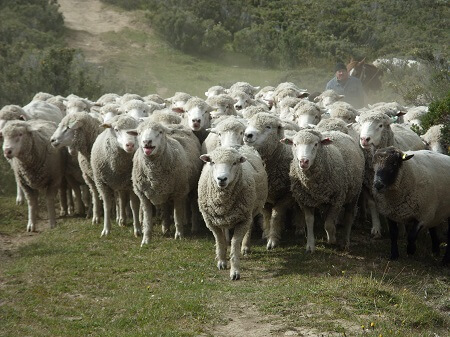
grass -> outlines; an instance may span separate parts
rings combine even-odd
[[[205,229],[204,233],[178,241],[160,236],[157,228],[148,248],[140,248],[139,241],[133,237],[131,227],[122,228],[114,227],[110,237],[100,239],[101,225],[91,225],[89,219],[67,218],[58,220],[58,227],[53,230],[42,230],[45,225],[43,220],[39,224],[40,233],[32,240],[9,251],[1,250],[0,293],[0,335],[5,336],[114,336],[131,336],[152,335],[177,336],[214,335],[214,327],[228,323],[226,318],[235,314],[235,307],[246,308],[255,307],[260,317],[274,318],[285,330],[301,327],[327,335],[348,336],[421,336],[447,335],[450,321],[450,272],[439,265],[439,261],[431,256],[428,238],[422,238],[415,258],[403,257],[399,262],[389,262],[385,257],[389,249],[388,239],[372,241],[368,238],[368,228],[355,228],[351,253],[329,246],[320,238],[316,254],[305,254],[303,238],[293,239],[289,229],[284,233],[282,246],[268,253],[260,240],[255,240],[253,253],[242,260],[242,280],[235,282],[228,280],[228,271],[218,271],[215,266],[213,237]],[[14,238],[23,234],[26,221],[26,206],[16,206],[12,197],[1,197],[0,202],[0,237]],[[317,235],[321,238],[325,234],[319,229]]]

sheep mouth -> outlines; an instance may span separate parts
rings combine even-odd
[[[144,146],[143,149],[144,153],[146,156],[150,156],[153,152],[156,147],[157,146]]]
[[[225,182],[218,182],[217,184],[219,188],[225,188],[227,185],[227,183]]]

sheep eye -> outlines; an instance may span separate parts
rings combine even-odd
[[[269,126],[266,126],[267,129],[271,129],[271,126],[267,125]]]
[[[240,132],[240,135],[243,135],[243,132]]]
[[[218,133],[219,138],[221,135],[221,133]]]
[[[381,124],[380,123],[379,128],[382,128],[384,126]]]
[[[234,161],[233,166],[237,165],[236,161],[235,163]]]

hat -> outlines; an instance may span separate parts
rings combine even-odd
[[[338,62],[335,66],[335,70],[334,68],[335,72],[336,72],[343,69],[347,70],[347,68],[345,64],[341,62]]]

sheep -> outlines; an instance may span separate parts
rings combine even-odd
[[[321,119],[322,112],[318,105],[310,102],[305,99],[297,104],[294,108],[290,108],[294,121],[300,127],[307,127],[311,124],[316,125]]]
[[[63,172],[63,157],[60,151],[50,146],[49,138],[56,128],[56,123],[45,121],[35,121],[31,120],[27,122],[23,121],[10,121],[3,130],[3,138],[4,136],[3,148],[4,156],[11,161],[11,165],[13,169],[16,180],[24,192],[28,205],[28,218],[27,231],[32,232],[36,230],[36,226],[38,207],[38,194],[39,190],[45,190],[48,215],[50,228],[56,227],[56,219],[54,201],[62,180]]]
[[[375,237],[381,237],[381,227],[380,222],[373,199],[370,194],[374,171],[373,170],[372,157],[375,150],[389,146],[394,146],[404,150],[420,150],[425,148],[419,136],[407,127],[399,124],[393,124],[393,119],[383,112],[375,111],[365,111],[357,119],[360,129],[360,146],[363,148],[366,161],[366,171],[364,181],[364,185],[366,189],[365,193],[371,213],[372,223],[372,227],[371,234]]]
[[[227,92],[225,88],[221,86],[212,86],[205,92],[205,96],[208,98],[209,98],[223,94],[227,94],[225,93]]]
[[[103,131],[98,120],[93,117],[86,112],[75,112],[64,117],[53,134],[50,140],[51,144],[56,148],[67,146],[69,149],[69,153],[78,152],[78,158],[80,167],[82,171],[83,177],[91,192],[93,207],[92,223],[97,224],[100,220],[100,203],[98,191],[95,185],[91,164],[90,163],[92,146],[98,135]]]
[[[341,101],[339,101],[332,104],[327,107],[327,113],[328,113],[330,117],[338,118],[342,119],[345,123],[349,124],[350,123],[354,123],[356,120],[356,118],[359,114],[357,110],[352,107],[349,103]]]
[[[85,99],[77,98],[71,98],[66,101],[66,115],[71,114],[77,112],[81,112],[83,111],[89,113],[93,103]]]
[[[122,114],[122,110],[120,110],[120,105],[119,105],[115,103],[107,103],[101,107],[99,111],[102,117],[104,123],[108,122],[109,120],[118,115]]]
[[[334,103],[343,99],[344,95],[337,94],[334,90],[330,89],[326,90],[319,95],[314,99],[314,102],[318,104],[320,108],[326,108],[330,105]]]
[[[117,99],[117,103],[121,105],[123,105],[129,101],[134,100],[144,101],[144,100],[140,95],[136,94],[126,93],[121,97]]]
[[[133,191],[133,187],[131,177],[136,140],[135,136],[129,135],[126,131],[134,129],[138,126],[138,121],[131,116],[125,114],[113,117],[108,123],[101,125],[106,128],[96,139],[92,147],[90,162],[96,187],[103,201],[104,213],[104,226],[101,236],[106,236],[110,233],[111,227],[111,211],[114,204],[114,193],[118,191],[119,197],[119,218],[118,225],[125,226],[126,219],[125,204],[128,198],[131,202],[131,207],[133,218],[134,235],[138,237],[141,233],[139,222],[139,199]]]
[[[182,123],[182,119],[179,115],[179,114],[166,110],[158,110],[153,113],[150,117],[153,121],[158,122],[165,124],[178,124]]]
[[[239,150],[229,147],[219,147],[209,154],[204,154],[200,157],[206,164],[203,168],[198,185],[199,207],[207,226],[215,236],[217,266],[219,270],[227,268],[226,255],[227,246],[225,237],[224,229],[234,229],[230,252],[230,280],[240,280],[240,247],[245,235],[249,234],[253,220],[263,209],[268,193],[267,176],[261,159],[256,151],[245,146]]]
[[[336,131],[337,131],[341,132],[345,134],[349,134],[349,129],[347,125],[342,119],[338,118],[330,117],[331,118],[321,120],[315,127],[314,129],[321,132]],[[358,134],[358,138],[355,137],[354,139],[358,140],[359,136]]]
[[[230,94],[234,92],[244,92],[252,98],[254,98],[254,97],[258,90],[260,90],[260,87],[255,87],[246,82],[236,82],[228,89],[228,93]]]
[[[137,129],[128,131],[128,133],[135,136],[139,135],[139,148],[134,155],[132,175],[133,189],[140,200],[143,211],[143,237],[141,246],[148,245],[153,223],[153,214],[152,205],[163,206],[172,200],[174,204],[175,238],[180,238],[184,236],[183,228],[187,221],[186,212],[187,198],[190,192],[196,190],[202,163],[197,159],[200,155],[200,145],[197,139],[188,128],[179,124],[178,129],[172,129],[149,118],[139,125]],[[193,221],[192,227],[197,229],[198,225]],[[168,231],[168,228],[163,228],[163,231]]]
[[[231,97],[235,100],[234,107],[236,111],[239,111],[246,108],[247,107],[252,105],[256,105],[254,100],[252,99],[250,95],[243,91],[233,91],[229,93],[230,97]]]
[[[285,120],[294,121],[294,117],[292,111],[293,108],[303,100],[301,98],[293,97],[285,97],[278,103],[277,108],[277,114],[279,115],[280,119]]]
[[[228,95],[222,94],[211,96],[206,99],[206,103],[212,107],[212,111],[210,113],[212,119],[215,119],[221,116],[238,115],[234,107],[234,99]]]
[[[273,249],[279,244],[282,226],[287,210],[296,204],[291,194],[290,189],[289,167],[292,160],[292,152],[288,145],[283,144],[278,141],[284,137],[283,122],[277,117],[268,113],[258,113],[248,120],[248,124],[244,134],[244,144],[254,147],[258,152],[263,160],[268,176],[268,196],[264,211],[264,216],[265,222],[263,228],[264,234],[267,238],[267,249]]]
[[[439,255],[439,242],[436,232],[436,227],[444,221],[448,221],[449,231],[447,237],[447,249],[442,262],[445,265],[450,263],[450,199],[448,195],[450,188],[450,157],[436,152],[425,150],[403,152],[397,148],[392,146],[376,150],[373,161],[374,169],[373,195],[380,212],[388,218],[391,240],[391,259],[397,259],[399,255],[397,243],[398,235],[397,223],[409,225],[407,250],[408,254],[414,254],[416,248],[415,243],[420,229],[429,229],[432,241],[432,249],[435,254]]]
[[[33,96],[32,101],[46,101],[51,98],[55,96],[49,93],[43,92],[38,92]]]
[[[120,99],[120,97],[118,94],[112,93],[106,93],[97,99],[96,104],[103,106],[107,104],[116,104],[118,103],[118,99]]]
[[[371,111],[375,111],[384,113],[391,117],[394,117],[396,122],[399,123],[404,123],[404,116],[406,113],[407,109],[403,106],[397,102],[379,102],[372,105],[368,105],[369,110]]]
[[[137,120],[138,120],[143,117],[148,117],[153,111],[149,105],[141,100],[133,99],[129,100],[121,105],[119,109],[120,112],[125,113],[133,117]]]
[[[176,92],[173,96],[167,99],[167,100],[170,104],[173,111],[178,112],[184,112],[184,106],[187,102],[191,97],[194,97],[189,94],[182,92]]]
[[[143,98],[144,102],[149,103],[149,102],[153,102],[159,104],[165,104],[165,101],[160,95],[156,94],[150,94],[144,97]]]
[[[306,129],[300,131],[292,138],[285,138],[280,141],[292,146],[293,159],[290,166],[291,192],[300,207],[305,213],[305,219],[307,227],[307,240],[306,251],[314,252],[315,248],[314,227],[314,209],[318,208],[326,213],[324,226],[327,233],[328,243],[336,244],[336,222],[342,207],[345,211],[344,219],[346,247],[349,247],[351,227],[353,223],[356,208],[362,185],[364,173],[364,157],[356,141],[349,136],[340,132],[329,132],[323,133],[313,130]]]
[[[67,114],[65,102],[66,102],[66,98],[60,95],[56,95],[58,96],[53,96],[47,99],[46,102],[50,104],[54,105],[59,108],[63,116],[64,116]]]
[[[275,87],[271,86],[266,86],[259,90],[255,95],[255,100],[258,100],[266,103],[269,109],[271,109],[273,105],[274,99],[274,95]]]
[[[424,135],[420,136],[425,145],[428,149],[439,153],[446,154],[448,153],[448,150],[450,145],[449,144],[445,144],[442,135],[442,129],[444,125],[443,124],[439,124],[437,125],[431,126]]]
[[[242,110],[242,117],[246,119],[249,119],[256,114],[263,112],[270,113],[268,107],[262,106],[248,106]]]
[[[205,140],[202,145],[202,154],[210,153],[219,146],[226,147],[237,145],[243,145],[243,137],[246,126],[244,121],[233,116],[231,116],[220,121],[214,128],[210,129],[210,132],[208,136]]]
[[[306,90],[300,89],[296,87],[286,87],[281,90],[275,90],[274,94],[274,98],[273,102],[274,106],[278,108],[279,105],[282,100],[288,97],[299,98],[305,98],[309,95]]]
[[[405,124],[413,125],[417,125],[420,129],[422,126],[421,117],[428,113],[428,107],[426,106],[416,106],[418,107],[414,107],[407,109],[407,111],[403,118]]]
[[[186,103],[183,107],[176,111],[181,111],[185,112],[184,122],[194,133],[198,138],[201,144],[206,138],[209,132],[205,130],[210,127],[211,118],[210,113],[212,111],[212,107],[204,100],[198,97],[191,97]]]

